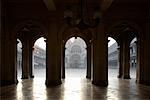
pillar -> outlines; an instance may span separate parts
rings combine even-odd
[[[34,62],[33,64],[34,60],[34,54],[33,56],[34,47],[30,47],[29,50],[29,73],[30,71],[29,75],[30,73],[30,78],[34,78],[33,72],[34,64],[33,66]]]
[[[2,42],[1,39],[2,41],[1,36],[2,32],[1,34],[2,30],[1,27],[2,23],[1,20],[2,18],[0,18],[0,66],[1,64],[1,43]],[[2,8],[1,4],[2,2],[0,0],[0,16],[2,17],[2,9],[1,8]],[[1,78],[1,74],[0,76]]]
[[[130,44],[128,39],[126,38],[125,37],[123,44],[123,78],[126,79],[130,79]]]
[[[64,44],[63,42],[62,51],[62,58],[61,56],[62,60],[62,77],[64,80],[65,76],[65,51],[66,49]]]
[[[61,67],[60,63],[61,65],[60,60],[61,50],[60,52],[61,47],[60,49],[61,46],[58,40],[57,33],[58,32],[57,25],[55,24],[59,24],[57,22],[57,20],[52,20],[49,30],[48,38],[46,39],[48,39],[47,42],[47,66],[46,81],[46,85],[49,86],[56,86],[61,84]]]
[[[48,43],[47,39],[44,40],[46,44],[46,77],[45,84],[47,84],[48,78],[48,52],[47,47],[48,49]]]
[[[140,71],[139,73],[140,69],[139,71],[140,67],[140,64],[139,66],[140,58],[139,60],[140,54],[139,50],[140,51],[139,39],[138,37],[136,42],[135,40],[136,48],[136,67],[135,65],[136,69],[136,82],[139,83],[139,75]]]
[[[18,74],[17,76],[18,70],[18,56],[17,58],[18,54],[17,48],[19,41],[16,41],[16,80],[18,84],[18,78],[17,80]]]
[[[17,83],[16,72],[16,38],[15,40],[14,35],[12,35],[13,33],[9,31],[11,30],[9,25],[11,25],[7,23],[10,23],[5,16],[6,15],[2,15],[2,21],[1,19],[2,23],[1,30],[0,35],[1,33],[0,44],[1,48],[0,49],[1,50],[0,53],[1,51],[0,55],[1,53],[0,57],[3,59],[0,59],[0,86],[4,86],[13,84]],[[2,9],[4,9],[3,7],[5,6],[3,6]]]
[[[141,36],[140,39],[140,44],[139,42],[140,46],[140,50],[138,49],[139,51],[137,52],[140,52],[140,56],[138,57],[139,69],[139,83],[146,85],[149,85],[150,87],[150,45],[149,47],[150,39],[150,21],[148,21],[145,23],[142,24],[146,27],[143,27],[143,31],[140,36]],[[150,18],[150,15],[149,16]]]
[[[13,84],[17,83],[17,76],[16,69],[17,71],[16,62],[16,41],[15,39],[10,37],[12,35],[8,34],[10,35],[2,33],[2,37],[5,37],[3,38],[2,39],[2,43],[1,48],[2,46],[1,51],[2,49],[1,53],[2,51],[1,57],[4,59],[1,59],[0,72],[0,86],[10,85]]]
[[[101,23],[100,24],[97,28],[96,33],[97,31],[96,35],[97,35],[94,41],[93,40],[94,44],[94,59],[93,74],[92,83],[99,86],[107,86],[108,84],[108,65],[107,67],[108,60],[108,56],[107,58],[108,54],[107,50],[108,48],[108,43],[107,39],[108,40],[104,30],[104,25],[105,24]]]
[[[120,42],[120,46],[118,48],[118,64],[119,68],[118,73],[118,78],[122,78],[123,74],[123,62],[122,64],[123,56],[123,46]]]
[[[29,77],[29,69],[30,63],[29,65],[30,60],[29,62],[30,57],[29,54],[30,54],[29,49],[29,41],[26,39],[25,38],[22,44],[22,65],[23,63],[22,68],[22,79],[28,79]]]
[[[86,49],[87,51],[87,73],[86,78],[91,79],[91,46],[92,45],[88,44]]]

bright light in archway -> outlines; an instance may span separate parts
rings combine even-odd
[[[109,37],[108,36],[108,40],[110,40],[108,44],[108,48],[109,47],[116,42],[113,38]]]
[[[40,47],[45,50],[46,48],[46,44],[44,40],[46,39],[42,38],[44,37],[40,38],[35,42],[35,46],[36,45]]]
[[[75,37],[73,37],[69,40],[73,43],[75,41]]]

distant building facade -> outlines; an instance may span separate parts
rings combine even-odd
[[[87,66],[87,62],[86,45],[83,39],[82,39],[78,37],[72,41],[71,39],[67,41],[66,45],[65,56],[65,67],[68,68],[85,68]]]
[[[36,45],[35,45],[33,53],[33,65],[35,69],[39,68],[38,69],[42,68],[46,68],[46,51],[38,46]],[[20,71],[22,68],[22,47],[20,43],[17,47],[17,66]]]
[[[70,40],[68,40],[66,44],[65,57],[65,67],[68,68],[86,68],[87,64],[87,54],[85,41],[80,38],[78,38],[73,41],[73,42]],[[35,45],[35,47],[33,53],[33,64],[34,68],[38,69],[42,68],[46,68],[46,51],[43,49]],[[118,47],[117,43],[115,43],[109,47],[108,48],[108,67],[111,68],[118,68]],[[136,67],[136,62],[137,51],[136,40],[133,40],[130,45],[130,66],[134,68]],[[17,65],[19,70],[23,69],[22,68],[22,46],[19,44],[17,47]]]
[[[109,47],[108,50],[108,67],[111,68],[117,68],[118,66],[118,49],[117,51],[118,46],[117,43],[115,43]]]
[[[46,68],[46,51],[38,46],[35,46],[33,56],[34,62],[33,60],[34,64],[33,62],[34,66],[34,68],[39,68],[37,69],[42,68]]]
[[[19,42],[17,46],[17,67],[20,71],[22,68],[22,46],[20,42]]]
[[[118,68],[118,46],[116,42],[114,44],[109,47],[108,48],[108,67],[111,68]],[[130,65],[133,69],[134,67],[135,69],[136,65],[137,60],[136,62],[137,51],[136,38],[134,39],[133,40],[130,44]]]
[[[65,57],[65,67],[68,68],[86,68],[87,64],[87,58],[86,45],[83,39],[82,39],[78,37],[76,38],[78,39],[74,39],[73,43],[71,40],[68,40],[66,44]],[[36,45],[35,45],[33,53],[33,65],[35,69],[46,68],[46,51],[38,46]],[[21,69],[22,67],[22,48],[20,43],[17,47],[18,48],[17,52],[18,50],[17,57],[17,63],[18,69]]]

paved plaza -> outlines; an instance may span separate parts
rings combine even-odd
[[[135,83],[135,79],[133,78],[128,80],[126,79],[119,79],[116,77],[117,73],[116,69],[109,69],[109,83],[108,87],[102,87],[96,86],[91,83],[91,80],[85,78],[86,74],[86,70],[84,69],[66,69],[66,79],[63,79],[61,85],[54,87],[46,87],[45,82],[45,72],[44,68],[39,70],[33,70],[35,71],[34,76],[35,74],[35,79],[27,79],[21,80],[19,77],[19,83],[16,85],[12,85],[4,87],[1,88],[0,96],[1,100],[150,100],[150,94],[149,96],[150,91],[150,87],[138,84]]]
[[[86,69],[74,69],[66,68],[66,78],[71,77],[69,78],[74,77],[78,77],[84,79],[86,76]],[[34,69],[34,72],[33,73],[35,78],[45,78],[46,76],[46,69]],[[108,76],[109,80],[111,78],[117,78],[118,73],[118,69],[108,69]],[[131,68],[130,73],[130,75],[131,79],[135,79],[136,77],[136,69],[135,68]],[[21,77],[21,72],[22,71],[18,70],[18,79],[22,78]]]

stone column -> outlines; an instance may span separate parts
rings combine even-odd
[[[88,44],[86,49],[87,51],[87,73],[86,78],[91,79],[91,46],[92,45]]]
[[[130,79],[130,49],[129,45],[130,47],[129,41],[126,37],[123,43],[123,78],[126,79]]]
[[[101,22],[96,31],[97,32],[96,35],[97,35],[95,40],[94,41],[94,59],[93,74],[93,78],[92,83],[96,85],[103,86],[107,86],[108,84],[108,69],[107,62],[108,64],[108,59],[107,54],[108,56],[107,48],[108,50],[108,44],[107,40],[108,40],[104,30],[104,24],[102,23]]]
[[[149,47],[150,39],[150,20],[143,24],[145,27],[143,27],[143,34],[139,35],[141,36],[140,39],[141,37],[140,42],[140,49],[139,54],[140,52],[140,57],[138,58],[139,60],[138,59],[139,63],[138,61],[139,65],[139,83],[143,84],[148,85],[150,86],[150,45]],[[150,16],[150,15],[148,16],[149,18]]]
[[[20,41],[16,40],[16,81],[18,84],[18,78],[17,80],[18,74],[17,75],[18,72],[18,56],[17,58],[18,54],[17,47],[19,42]]]
[[[46,44],[46,77],[45,84],[47,84],[48,78],[48,52],[47,47],[48,49],[48,43],[47,39],[44,40]]]
[[[29,61],[29,57],[30,59],[29,54],[29,44],[27,39],[24,39],[23,43],[22,44],[22,65],[23,63],[22,68],[22,79],[28,79],[29,77],[29,65],[30,67]]]
[[[0,13],[1,17],[0,22],[0,86],[10,85],[11,84],[15,84],[17,82],[16,77],[16,40],[14,36],[14,33],[12,33],[11,28],[12,28],[10,23],[10,19],[9,21],[7,16],[6,18],[6,12],[5,14],[6,8],[4,4],[4,0],[1,0],[0,3],[1,8],[0,9]]]
[[[135,41],[136,47],[135,52],[136,50],[136,56],[135,54],[136,58],[136,67],[135,65],[136,69],[136,81],[138,84],[139,80],[139,62],[138,64],[139,60],[140,51],[139,53],[140,49],[139,51],[140,47],[139,42],[138,44],[139,39],[137,37],[137,41]]]
[[[62,77],[64,80],[65,76],[65,51],[66,49],[63,43],[62,52]]]
[[[2,0],[0,2],[0,17],[1,15],[0,22],[0,66],[1,64],[1,60],[2,54],[1,56],[1,51],[2,45],[1,47],[2,43],[2,38],[1,37],[2,31],[1,27],[2,29],[2,20],[1,22],[2,18],[2,5],[1,7],[2,3]],[[0,74],[0,76],[1,76],[1,75]]]
[[[33,56],[34,47],[30,47],[29,50],[29,63],[30,65],[29,66],[30,78],[34,78],[33,72],[34,64],[33,66],[34,62],[33,64],[34,58],[33,60],[34,54]]]
[[[60,58],[58,57],[62,57],[59,55],[61,54],[60,47],[61,45],[59,43],[57,35],[58,35],[57,32],[58,32],[57,25],[57,23],[58,25],[57,20],[51,20],[51,24],[49,28],[49,31],[47,43],[47,66],[46,85],[49,86],[53,86],[60,85],[61,83],[61,71]]]
[[[118,48],[118,63],[119,69],[118,74],[118,78],[122,78],[123,72],[123,64],[122,66],[123,62],[122,64],[123,56],[123,46],[120,42],[120,46]]]

